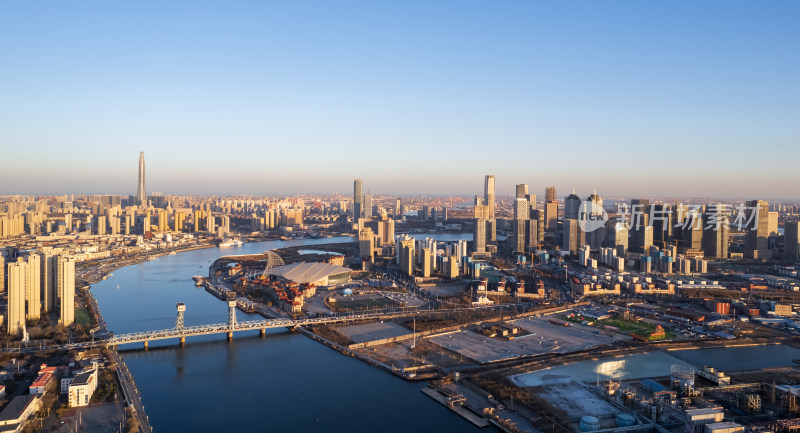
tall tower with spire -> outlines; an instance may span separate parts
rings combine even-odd
[[[136,197],[136,201],[138,205],[143,205],[147,203],[147,198],[145,186],[145,168],[144,151],[140,152],[138,172],[138,184]]]

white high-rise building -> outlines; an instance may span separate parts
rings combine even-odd
[[[40,318],[41,308],[41,265],[40,256],[36,254],[31,254],[26,259],[26,292],[25,297],[27,302],[26,315],[26,320],[37,320]]]
[[[60,306],[59,324],[63,326],[68,326],[74,322],[75,275],[75,258],[61,255],[58,259],[58,287]]]
[[[8,333],[11,335],[17,335],[22,330],[25,325],[25,308],[26,282],[27,278],[26,271],[26,263],[23,261],[8,263],[7,270],[8,288],[8,304],[6,318]]]

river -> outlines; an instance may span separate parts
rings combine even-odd
[[[408,382],[330,349],[302,335],[283,330],[269,330],[265,338],[238,332],[232,342],[227,342],[224,335],[189,338],[183,349],[172,342],[152,342],[149,352],[138,347],[121,352],[136,381],[155,432],[190,431],[194,432],[247,431],[346,432],[363,431],[386,432],[471,432],[479,429],[419,392],[424,384]],[[196,274],[207,275],[209,264],[222,255],[260,253],[268,249],[299,245],[315,245],[334,242],[352,242],[352,237],[259,242],[225,249],[211,248],[184,252],[116,270],[113,276],[91,287],[109,329],[117,333],[169,328],[174,327],[177,301],[187,305],[185,321],[186,326],[227,322],[227,308],[224,303],[193,284],[191,277]],[[237,321],[257,318],[237,311]]]

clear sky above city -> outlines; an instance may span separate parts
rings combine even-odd
[[[274,194],[352,192],[352,178],[363,177],[365,193],[475,194],[481,192],[484,174],[496,174],[498,195],[512,194],[515,183],[528,183],[538,195],[550,183],[566,193],[574,186],[579,194],[623,195],[785,199],[799,199],[800,113],[800,1],[524,1],[362,1],[245,2],[153,1],[121,2],[8,1],[0,3],[0,142],[3,148],[0,194],[73,193],[135,194],[139,150],[146,153],[148,192],[217,194],[234,193]]]

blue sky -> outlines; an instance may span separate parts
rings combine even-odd
[[[595,186],[601,195],[698,196],[798,199],[800,144],[800,3],[793,1],[628,1],[252,2],[145,1],[133,2],[0,2],[0,141],[3,151],[0,193],[135,193],[138,151],[146,152],[148,190],[169,193],[254,193],[349,192],[354,177],[364,178],[364,188],[376,193],[473,194],[481,191],[484,174],[496,174],[498,194],[513,193],[513,184],[526,182],[538,193],[550,184],[587,195]]]

